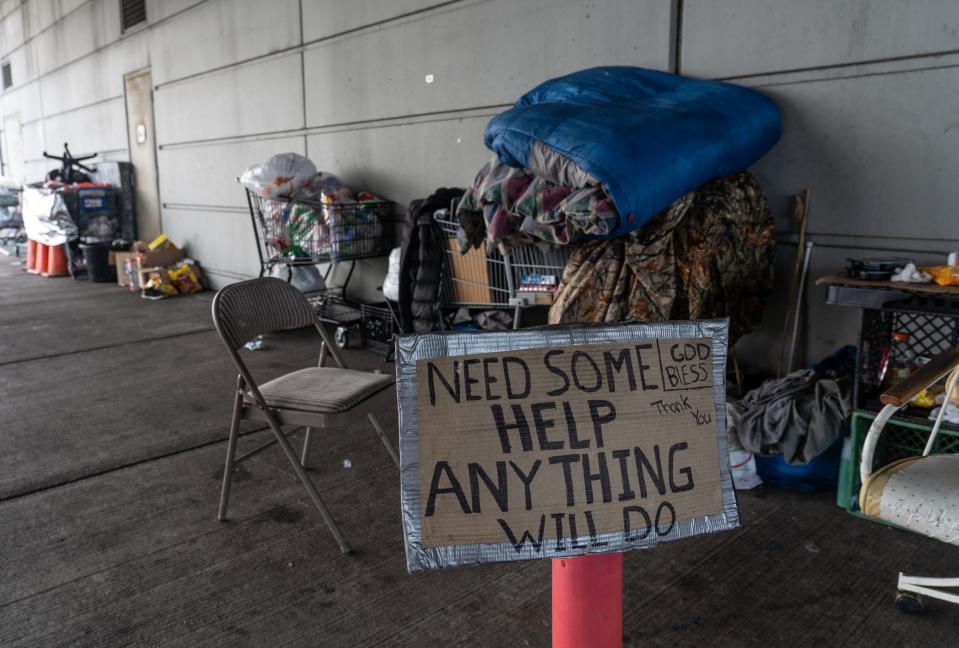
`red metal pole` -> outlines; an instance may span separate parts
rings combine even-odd
[[[622,552],[552,560],[552,648],[622,648],[622,594],[623,560]]]

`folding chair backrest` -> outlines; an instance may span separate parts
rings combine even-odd
[[[316,315],[308,301],[296,288],[277,278],[267,277],[238,282],[221,289],[214,298],[212,306],[213,319],[217,332],[229,348],[234,351],[258,336],[278,331],[306,327],[317,323]]]

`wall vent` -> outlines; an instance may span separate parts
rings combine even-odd
[[[120,0],[122,30],[124,31],[136,25],[146,21],[146,11],[145,0]]]
[[[3,89],[5,90],[9,88],[13,85],[12,76],[11,65],[8,61],[8,63],[2,63],[2,81]]]

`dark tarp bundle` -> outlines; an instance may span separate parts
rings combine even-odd
[[[831,447],[841,435],[845,420],[851,413],[851,384],[848,377],[827,377],[813,369],[795,371],[780,379],[766,381],[760,387],[748,392],[741,401],[731,400],[728,407],[730,434],[737,434],[741,444],[745,449],[760,455],[782,454],[788,464],[805,464]]]
[[[756,179],[746,171],[712,182],[680,198],[639,231],[617,240],[588,242],[576,248],[567,264],[548,317],[551,324],[579,322],[658,321],[731,317],[729,346],[758,323],[766,295],[771,291],[774,255],[773,222],[767,201]]]
[[[408,214],[407,233],[402,245],[399,293],[400,323],[404,333],[433,331],[438,325],[437,307],[444,257],[447,247],[446,238],[435,223],[434,214],[439,209],[449,209],[452,201],[462,196],[464,190],[456,188],[440,188],[424,200],[414,200],[409,207]]]
[[[580,187],[602,185],[614,202],[620,216],[618,226],[598,238],[616,238],[638,229],[678,198],[706,182],[745,169],[759,159],[775,144],[781,133],[780,112],[773,101],[756,91],[725,83],[695,80],[662,72],[632,67],[598,67],[549,80],[522,96],[512,108],[494,117],[485,130],[485,142],[506,165],[522,168],[557,185]]]

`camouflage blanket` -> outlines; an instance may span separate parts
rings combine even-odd
[[[731,318],[730,345],[758,324],[765,298],[772,286],[774,252],[773,223],[767,200],[754,176],[743,172],[710,182],[677,200],[638,231],[619,239],[583,243],[573,250],[550,310],[548,323],[686,320],[727,316]]]

